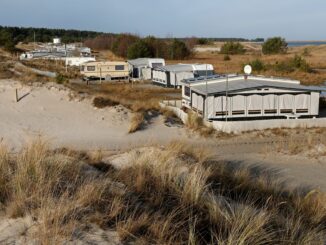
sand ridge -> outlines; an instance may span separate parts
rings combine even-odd
[[[54,84],[50,84],[39,86],[28,86],[12,80],[0,80],[0,139],[14,149],[18,149],[28,141],[41,135],[47,139],[55,146],[63,146],[72,147],[78,149],[95,149],[100,148],[104,149],[129,148],[135,145],[139,146],[157,142],[165,142],[186,137],[184,129],[165,126],[161,117],[154,118],[149,126],[145,130],[132,134],[128,134],[128,130],[131,113],[129,110],[121,106],[99,109],[94,107],[91,102],[91,98],[85,98],[78,96],[74,96],[70,90],[64,87]],[[15,102],[15,91],[16,87],[18,90],[20,101]]]

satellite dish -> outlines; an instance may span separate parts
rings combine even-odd
[[[244,71],[246,75],[251,75],[252,71],[252,67],[250,65],[246,65],[244,68]]]

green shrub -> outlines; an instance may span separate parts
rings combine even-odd
[[[238,54],[244,54],[245,52],[244,46],[241,43],[237,42],[226,42],[221,48],[221,49],[220,53],[223,54],[231,55]]]
[[[266,70],[265,69],[265,64],[259,59],[255,59],[257,60],[254,60],[249,63],[251,66],[253,70],[254,71],[258,72]]]
[[[169,46],[169,53],[170,59],[184,59],[190,56],[191,52],[190,51],[184,42],[177,39],[174,39],[172,43]]]
[[[200,45],[207,45],[211,42],[206,38],[200,38],[197,40],[197,44]]]
[[[69,81],[69,79],[64,75],[60,73],[58,74],[57,74],[56,78],[56,82],[59,84],[63,84]]]
[[[310,55],[310,50],[307,48],[305,48],[303,52],[303,56],[310,56],[311,54]]]
[[[293,59],[291,63],[292,63],[292,64],[295,68],[300,70],[304,72],[311,72],[312,70],[311,68],[304,58],[298,55],[295,55],[295,57]]]
[[[287,44],[284,38],[278,37],[268,39],[263,45],[262,48],[262,52],[265,54],[282,54],[287,52]]]
[[[277,61],[274,66],[274,70],[277,72],[284,72],[289,73],[295,71],[295,70],[292,64],[290,63],[292,62],[288,62],[284,61],[280,62]]]
[[[148,45],[144,40],[141,39],[137,41],[128,48],[127,57],[130,59],[134,59],[144,57],[152,57],[152,55],[150,51],[150,47]]]

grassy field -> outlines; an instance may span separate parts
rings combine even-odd
[[[224,55],[217,52],[196,52],[191,59],[187,60],[168,61],[168,63],[206,63],[213,64],[215,68],[215,72],[224,74],[225,73],[243,73],[243,66],[257,59],[261,60],[265,65],[275,65],[275,63],[288,62],[296,55],[302,56],[312,68],[313,72],[309,73],[297,70],[293,72],[286,72],[276,71],[272,69],[268,69],[264,71],[254,74],[282,77],[286,77],[299,80],[304,84],[311,85],[320,84],[326,81],[326,44],[321,46],[299,47],[289,48],[288,53],[283,55],[262,55],[260,50],[255,47],[255,49],[249,49],[247,53],[243,55],[230,55],[231,60],[227,61],[224,60]]]

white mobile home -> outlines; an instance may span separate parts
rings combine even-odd
[[[165,60],[160,58],[140,58],[132,60],[128,60],[130,76],[132,79],[136,79],[151,80],[152,78],[152,69],[160,67],[165,66]]]
[[[155,68],[153,71],[153,77],[152,81],[157,84],[162,85],[166,87],[181,87],[181,81],[185,79],[201,77],[202,76],[209,76],[214,74],[214,69],[212,65],[208,64],[177,64],[175,65],[169,65],[161,67]]]
[[[319,113],[319,104],[320,94],[323,89],[319,87],[309,87],[300,85],[299,81],[276,78],[272,78],[253,76],[240,76],[234,75],[229,77],[221,76],[213,76],[205,78],[191,79],[184,80],[182,84],[182,105],[198,113],[208,120],[240,120],[278,118],[318,117]]]

